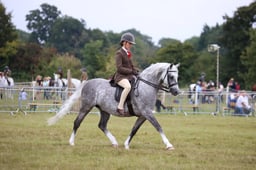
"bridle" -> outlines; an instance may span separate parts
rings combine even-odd
[[[169,73],[172,72],[178,72],[173,70],[172,69],[171,71],[170,66],[167,70],[165,75],[163,79],[160,80],[159,84],[156,84],[151,82],[144,79],[139,76],[138,76],[136,81],[135,84],[135,90],[138,87],[139,81],[145,82],[144,83],[149,85],[157,89],[158,90],[162,90],[166,92],[171,92],[171,87],[172,87],[178,84],[177,82],[171,84],[170,81]],[[163,83],[165,79],[166,78],[167,78],[168,84],[168,86],[164,86]]]

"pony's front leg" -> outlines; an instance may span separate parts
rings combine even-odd
[[[162,138],[163,143],[166,145],[166,149],[169,150],[174,150],[175,148],[173,146],[169,141],[163,131],[160,125],[156,119],[153,114],[149,114],[145,116],[148,121],[153,125],[160,134]]]
[[[131,136],[128,136],[128,137],[125,142],[124,144],[125,148],[125,149],[129,150],[130,149],[129,146],[131,140]]]
[[[161,135],[163,141],[166,146],[166,149],[169,150],[174,150],[175,149],[171,143],[169,141],[163,132],[159,134]]]

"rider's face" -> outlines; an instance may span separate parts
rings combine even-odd
[[[124,42],[124,46],[129,52],[133,44],[128,42]]]

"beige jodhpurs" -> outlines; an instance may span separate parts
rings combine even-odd
[[[122,92],[118,106],[118,109],[124,109],[124,103],[127,97],[127,96],[129,93],[131,89],[131,85],[128,79],[124,79],[120,80],[117,84],[122,87],[124,88]]]

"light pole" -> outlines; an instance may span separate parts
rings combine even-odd
[[[216,44],[209,44],[208,47],[208,52],[217,52],[216,67],[216,90],[218,94],[217,100],[216,111],[218,114],[219,112],[220,98],[218,90],[219,82],[219,52],[220,46]]]

